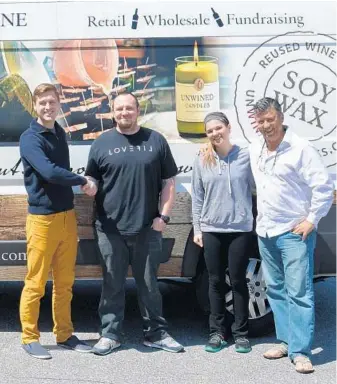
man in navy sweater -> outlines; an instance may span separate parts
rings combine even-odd
[[[77,251],[77,224],[73,201],[74,197],[71,186],[82,186],[82,190],[92,197],[96,192],[96,186],[91,180],[70,171],[69,151],[64,130],[56,121],[56,117],[60,108],[59,96],[56,88],[50,84],[40,84],[33,93],[34,108],[38,118],[32,121],[29,128],[20,136],[20,153],[24,169],[24,182],[28,195],[28,213],[26,225],[27,245],[27,273],[20,303],[20,318],[22,326],[22,347],[27,353],[36,358],[43,359],[51,359],[51,355],[39,342],[40,335],[37,324],[39,316],[40,300],[44,295],[49,272],[52,271],[53,281],[52,307],[54,326],[53,330],[58,346],[82,352],[90,352],[91,348],[74,336],[71,315],[72,288],[75,276],[75,266]]]

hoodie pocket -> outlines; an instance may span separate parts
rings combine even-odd
[[[235,210],[233,219],[233,223],[235,224],[239,224],[244,222],[249,219],[252,219],[252,212],[249,213],[249,212],[245,203],[241,201],[235,203]]]
[[[232,206],[225,209],[222,207],[214,207],[214,210],[205,212],[205,213],[202,217],[201,222],[207,225],[214,225],[221,226],[219,225],[228,226],[232,224],[240,224],[245,222],[251,219],[252,213],[249,213],[247,209],[245,204],[241,202],[236,202],[231,205]]]

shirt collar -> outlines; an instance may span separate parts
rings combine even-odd
[[[290,146],[291,146],[293,135],[288,126],[284,125],[283,124],[284,131],[285,129],[285,134],[282,141],[281,142],[279,146],[279,149],[284,149],[289,147]]]
[[[30,126],[32,130],[33,129],[36,132],[42,134],[48,132],[52,132],[51,130],[43,126],[37,122],[37,119],[35,119],[31,122]],[[56,133],[61,127],[55,120],[54,127]]]
[[[289,143],[291,142],[291,138],[292,134],[287,125],[283,125],[283,128],[285,132],[285,134],[283,138],[283,142],[287,142]]]

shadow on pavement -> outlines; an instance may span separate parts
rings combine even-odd
[[[208,336],[208,316],[201,312],[198,307],[193,284],[184,280],[160,280],[159,285],[163,298],[164,315],[168,321],[170,334],[185,346],[204,345]],[[315,284],[316,304],[316,333],[313,351],[313,365],[323,365],[336,360],[336,280],[332,278]],[[92,345],[97,341],[100,322],[97,312],[100,297],[101,281],[76,281],[73,291],[72,317],[76,333],[97,333],[93,338],[85,341]],[[128,279],[126,286],[126,307],[123,331],[122,349],[135,349],[143,353],[149,353],[158,352],[158,350],[143,346],[142,323],[137,300],[137,292],[133,279]],[[23,282],[0,282],[0,332],[21,332],[18,310],[21,291],[23,286]],[[52,284],[48,283],[46,289],[46,294],[41,303],[39,327],[41,332],[51,332],[53,328],[51,310]],[[251,339],[252,345],[267,344],[266,348],[275,341],[275,334]],[[55,345],[47,345],[48,349],[62,350]]]

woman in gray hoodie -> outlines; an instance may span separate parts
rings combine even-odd
[[[248,306],[249,296],[246,281],[246,270],[249,260],[249,251],[251,247],[253,223],[252,204],[252,191],[255,187],[250,166],[248,149],[231,143],[230,138],[231,127],[225,114],[221,112],[215,112],[207,115],[204,121],[206,134],[209,140],[207,148],[200,151],[195,160],[192,175],[192,206],[194,237],[194,242],[204,249],[204,256],[209,278],[210,318],[209,316],[210,336],[204,350],[211,352],[217,352],[226,346],[229,335],[225,306],[226,285],[225,280],[225,271],[228,266],[233,293],[234,307],[234,321],[232,328],[236,351],[243,353],[250,352],[251,348],[248,338]]]

